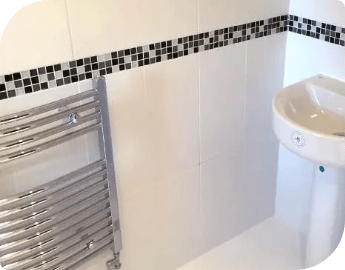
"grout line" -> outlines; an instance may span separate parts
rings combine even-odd
[[[199,198],[199,211],[200,217],[201,219],[202,209],[202,193],[201,168],[201,56],[199,53],[198,58],[198,135],[199,143],[198,141],[199,148],[198,146],[199,152]],[[202,232],[203,234],[203,228],[201,228]]]
[[[243,128],[242,132],[243,132],[242,136],[243,140],[243,144],[242,146],[244,150],[242,153],[244,153],[243,154],[244,159],[246,154],[247,144],[245,143],[246,127],[247,122],[246,120],[247,115],[246,106],[247,88],[248,82],[247,84],[248,78],[248,53],[249,45],[250,44],[246,43],[245,54],[245,81],[244,86],[243,105]],[[245,168],[242,164],[242,170],[241,172],[243,177],[245,174],[244,172]]]
[[[65,0],[65,5],[67,16],[68,32],[69,34],[71,47],[73,59],[75,59],[75,53],[73,43],[72,33],[70,19],[70,14],[68,4],[67,5],[67,0]]]
[[[68,31],[70,40],[70,44],[72,52],[73,59],[75,59],[75,53],[73,43],[72,33],[70,19],[70,14],[68,5],[67,0],[64,0],[65,4],[67,19]],[[90,163],[91,159],[91,154],[90,150],[87,146],[91,135],[89,133],[88,136],[84,136],[84,145],[87,162]],[[77,89],[78,87],[77,93],[81,93],[81,91],[79,83],[77,83]]]

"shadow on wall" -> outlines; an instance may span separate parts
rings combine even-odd
[[[68,26],[67,13],[64,0],[49,0],[39,2],[31,0],[31,2],[37,2],[27,6],[20,10],[9,22],[3,32],[0,45],[0,74],[6,74],[39,66],[44,66],[48,63],[56,63],[71,60],[73,56],[72,52]]]

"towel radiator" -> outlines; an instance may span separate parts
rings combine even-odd
[[[5,116],[0,118],[0,169],[2,164],[46,150],[92,132],[98,132],[101,160],[91,163],[57,179],[27,191],[5,199],[0,199],[0,265],[7,270],[21,270],[25,269],[40,270],[44,269],[55,270],[71,269],[80,264],[85,259],[106,248],[113,248],[115,258],[107,263],[109,269],[119,269],[121,265],[119,261],[119,253],[122,247],[113,157],[111,142],[109,116],[105,78],[99,77],[93,81],[94,89],[51,103],[25,111]]]

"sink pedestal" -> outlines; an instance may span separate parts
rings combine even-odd
[[[307,218],[307,223],[305,228],[304,237],[301,238],[302,243],[301,244],[303,254],[302,258],[305,268],[313,267],[329,257],[337,247],[341,239],[344,230],[345,216],[345,170],[341,168],[319,167],[323,165],[314,164],[314,178],[312,183],[309,210],[309,214]]]
[[[301,261],[301,269],[313,267],[319,264],[328,258],[334,251],[337,247],[343,235],[345,220],[345,169],[325,166],[321,168],[322,164],[314,163],[295,154],[280,144],[277,184],[277,192],[275,217],[300,235],[299,247],[294,247],[299,250]]]
[[[278,180],[278,185],[290,187],[293,183],[295,190],[280,190],[281,199],[277,196],[277,205],[283,206],[275,211],[297,228],[301,236],[302,265],[306,268],[313,267],[329,257],[339,244],[344,230],[345,214],[345,82],[320,74],[286,87],[277,93],[272,104],[272,127],[280,143],[299,157],[280,161],[284,180],[291,181],[284,183]],[[293,180],[293,176],[298,168],[300,178]],[[302,164],[306,164],[308,168],[303,168]],[[289,202],[284,208],[284,201]],[[296,212],[291,214],[292,208]]]

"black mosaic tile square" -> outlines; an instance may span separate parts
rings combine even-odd
[[[23,80],[24,86],[28,86],[31,85],[31,80],[29,79],[25,79]]]
[[[8,97],[6,92],[0,92],[0,100],[7,99]]]
[[[32,93],[33,91],[32,87],[30,86],[28,86],[23,89],[25,89],[25,93]]]
[[[70,71],[68,70],[64,70],[63,73],[63,77],[67,77],[70,76]]]
[[[54,71],[54,70],[53,66],[47,66],[46,68],[46,72],[49,73],[55,72]]]
[[[61,64],[56,64],[58,65],[54,65],[54,71],[59,71],[63,68],[61,68]]]
[[[21,79],[21,75],[18,71],[18,73],[14,73],[13,76],[13,80],[16,80],[14,81]]]
[[[42,83],[41,85],[41,89],[44,90],[48,89],[48,83]]]
[[[74,82],[78,82],[78,76],[74,75],[76,76],[72,76],[71,78],[71,80],[74,84]]]
[[[98,61],[97,56],[93,56],[92,58],[91,56],[91,63],[96,63]]]
[[[39,83],[39,79],[36,75],[35,77],[31,77],[31,83],[34,84],[38,84]],[[50,74],[48,75],[52,75],[54,74]]]
[[[5,75],[5,82],[13,81],[13,75],[11,74],[9,75]]]
[[[112,72],[112,68],[110,67],[106,69],[107,74],[111,74]]]
[[[37,76],[38,74],[38,70],[37,69],[34,69],[30,70],[30,75],[33,76]]]

